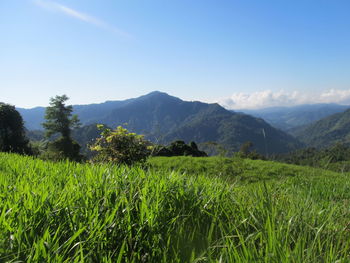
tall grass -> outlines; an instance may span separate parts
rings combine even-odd
[[[308,169],[300,170],[291,177],[288,170],[294,171],[295,167],[286,165],[282,170],[272,163],[256,162],[247,163],[236,175],[252,172],[254,177],[260,176],[253,170],[263,166],[271,171],[279,170],[281,174],[272,180],[265,180],[269,173],[265,170],[262,179],[253,184],[233,184],[221,177],[219,167],[216,175],[208,175],[204,172],[194,175],[159,168],[146,170],[136,167],[132,168],[107,165],[86,165],[67,162],[52,163],[9,154],[0,154],[0,262],[350,262],[350,238],[349,209],[350,185],[347,174],[317,173]]]

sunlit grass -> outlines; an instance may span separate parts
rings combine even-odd
[[[163,168],[154,164],[148,169],[69,163],[71,162],[52,163],[9,154],[0,154],[0,262],[289,262],[348,262],[350,258],[350,212],[349,208],[350,184],[349,175],[262,161],[244,161],[239,164],[230,164],[230,160],[208,159],[199,164],[192,159],[163,159],[174,164],[171,169],[163,162]],[[199,173],[178,169],[176,162],[196,166]],[[206,168],[207,162],[211,162],[215,170]],[[230,165],[234,165],[235,169],[230,172]]]

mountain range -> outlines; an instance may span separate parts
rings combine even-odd
[[[293,129],[291,132],[294,136],[307,145],[313,147],[319,148],[323,148],[328,147],[337,143],[341,143],[345,144],[350,145],[350,109],[343,112],[334,114],[317,121],[311,124]]]
[[[224,146],[229,151],[238,150],[241,145],[247,141],[251,141],[258,152],[265,154],[287,152],[302,146],[300,142],[291,136],[280,130],[273,127],[262,119],[251,116],[243,113],[233,112],[229,111],[217,104],[211,104],[194,101],[185,101],[161,92],[157,91],[137,98],[120,101],[109,101],[100,104],[80,105],[73,105],[73,112],[78,115],[80,120],[83,125],[89,125],[97,123],[101,123],[111,127],[115,127],[119,125],[126,126],[129,130],[140,134],[144,134],[146,138],[152,141],[164,144],[177,140],[194,141],[198,143],[214,142]],[[30,130],[42,129],[41,124],[44,120],[45,108],[41,107],[30,109],[18,109],[24,119],[26,128]]]
[[[257,117],[262,118],[270,124],[275,127],[288,132],[294,129],[294,128],[307,125],[333,114],[343,112],[350,107],[346,105],[332,104],[305,104],[301,105],[286,107],[272,107],[255,110],[251,110],[249,109],[240,111],[253,116]]]

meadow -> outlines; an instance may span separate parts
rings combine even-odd
[[[283,164],[269,161],[214,157],[206,158],[180,157],[151,158],[145,166],[131,168],[124,166],[81,164],[70,162],[53,163],[13,154],[0,153],[0,262],[293,262],[350,262],[350,174],[334,172],[320,169]]]

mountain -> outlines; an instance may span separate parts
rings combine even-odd
[[[280,153],[286,152],[298,148],[302,146],[299,142],[289,135],[284,132],[273,127],[260,118],[256,118],[252,116],[241,113],[230,113],[227,111],[223,111],[222,107],[216,104],[215,108],[208,109],[203,115],[203,113],[193,116],[176,129],[165,136],[165,141],[171,141],[180,138],[187,141],[193,140],[200,143],[202,142],[213,141],[225,146],[226,149],[230,151],[237,151],[244,142],[251,141],[257,151],[263,154]]]
[[[289,135],[272,127],[263,120],[241,113],[231,112],[216,104],[209,104],[196,101],[184,101],[180,99],[161,92],[156,91],[138,98],[121,101],[112,101],[99,104],[83,105],[73,105],[74,113],[78,115],[82,124],[87,125],[94,123],[103,123],[110,127],[115,127],[119,125],[125,126],[131,131],[145,135],[147,139],[164,144],[176,140],[194,141],[201,143],[210,141],[222,144],[229,150],[237,150],[245,141],[251,141],[255,147],[255,149],[261,153],[275,153],[286,152],[300,147],[301,143]],[[24,110],[26,114],[22,114],[28,129],[43,120],[43,112],[39,112],[35,107],[35,116],[30,115],[31,110]],[[29,118],[32,122],[27,122]]]
[[[24,126],[25,124],[26,129],[31,130],[41,130],[44,128],[40,125],[44,122],[45,108],[43,107],[36,107],[31,109],[27,109],[19,108],[16,107],[16,109],[21,115],[24,121]]]
[[[322,119],[312,124],[294,130],[293,135],[306,144],[318,148],[322,148],[327,147],[333,145],[338,142],[344,143],[350,145],[350,109],[349,109],[341,113],[337,113]]]
[[[329,116],[336,113],[343,112],[350,107],[345,105],[331,104],[304,104],[306,105],[301,105],[289,107],[275,107],[265,108],[257,110],[240,110],[245,113],[252,115],[256,117],[262,118],[274,127],[287,131],[296,127],[310,124],[325,117]]]

